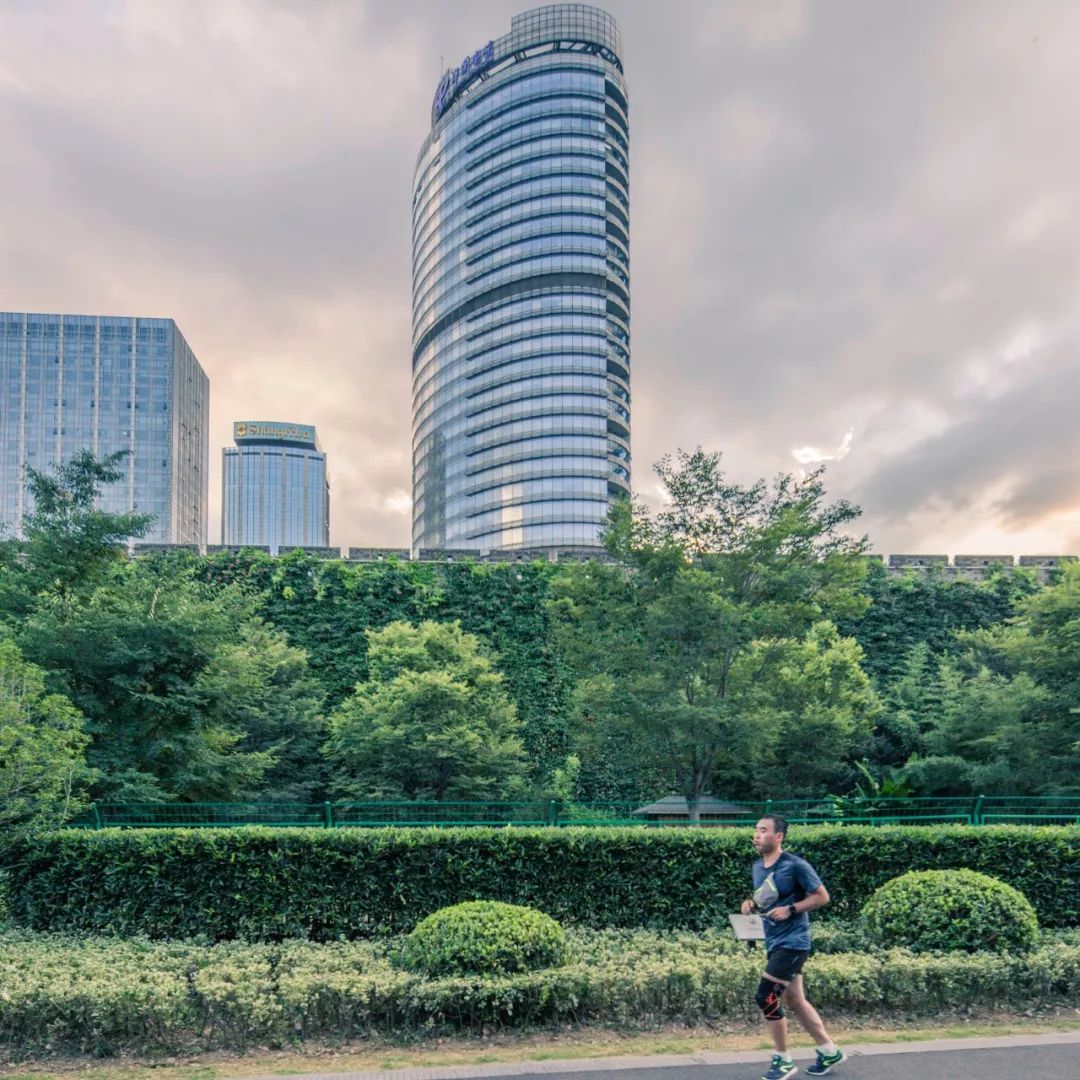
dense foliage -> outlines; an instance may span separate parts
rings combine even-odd
[[[331,716],[327,753],[334,767],[336,796],[355,799],[474,800],[505,798],[524,786],[525,767],[516,713],[505,692],[503,677],[496,672],[474,636],[464,633],[458,623],[442,624],[425,620],[418,628],[402,622],[368,633],[370,674]]]
[[[889,574],[880,562],[869,562],[861,589],[871,603],[861,611],[837,619],[842,633],[855,637],[863,648],[863,667],[880,686],[888,685],[903,673],[910,651],[921,644],[931,656],[950,656],[960,652],[956,632],[989,628],[1011,617],[1015,604],[1038,589],[1030,572],[1000,572],[983,581],[948,580],[936,572],[911,571],[898,576]]]
[[[43,670],[25,662],[14,642],[0,638],[0,827],[33,828],[37,826],[58,826],[81,807],[79,791],[85,778],[84,752],[88,739],[82,729],[82,717],[65,697],[45,692]]]
[[[566,935],[561,926],[548,915],[529,907],[479,899],[450,906],[428,915],[404,938],[394,958],[403,968],[436,977],[476,974],[487,975],[505,975],[562,965],[567,959]]]
[[[991,876],[966,869],[910,871],[878,888],[863,907],[862,920],[872,940],[883,946],[901,946],[915,951],[1026,952],[1033,947],[1038,937],[1038,921],[1035,910],[1022,892]]]
[[[624,811],[678,791],[693,811],[703,794],[736,800],[811,795],[1063,794],[1080,793],[1080,565],[1040,589],[1026,573],[1001,574],[978,584],[913,573],[900,579],[862,558],[867,542],[847,536],[858,508],[827,502],[821,472],[742,487],[725,479],[717,455],[697,451],[657,466],[669,500],[658,514],[620,504],[609,521],[608,542],[620,565],[365,563],[253,552],[125,557],[123,540],[146,534],[148,518],[98,510],[97,493],[120,476],[121,454],[99,461],[84,453],[49,477],[30,470],[31,507],[23,539],[0,540],[0,634],[43,681],[39,698],[71,721],[61,802],[42,794],[49,808],[83,802],[318,801],[335,797],[516,798],[622,802]],[[373,662],[373,643],[420,632],[458,635],[487,667],[481,684],[464,672],[461,650],[438,653],[437,667],[399,678]],[[8,762],[27,761],[33,732],[8,730]],[[413,760],[418,740],[428,747],[427,761]]]
[[[190,565],[199,576],[216,587],[237,586],[254,599],[258,615],[287,634],[291,644],[305,651],[310,669],[325,692],[327,712],[334,710],[369,676],[369,631],[383,629],[393,623],[458,622],[462,630],[485,643],[521,723],[521,738],[532,778],[544,780],[564,761],[568,746],[568,672],[552,641],[548,603],[555,566],[540,562],[512,565],[461,563],[433,564],[390,562],[366,563],[316,559],[297,551],[277,559],[254,552],[212,554],[206,557],[170,556],[164,562]]]
[[[696,820],[699,801],[706,793],[807,795],[850,783],[854,760],[870,736],[879,703],[861,664],[858,643],[840,637],[830,619],[866,607],[857,587],[862,575],[864,543],[843,533],[859,512],[847,503],[827,504],[821,474],[779,477],[770,488],[762,482],[746,488],[725,479],[718,455],[698,451],[657,465],[666,508],[654,515],[642,504],[616,506],[605,539],[619,566],[587,565],[567,571],[559,580],[560,644],[578,676],[576,706],[581,760],[594,759],[615,733],[635,752],[632,759],[619,754],[612,767],[642,760],[663,761]]]
[[[439,908],[478,898],[530,905],[569,926],[703,928],[724,920],[747,895],[752,850],[746,830],[607,828],[536,829],[515,827],[442,829],[252,829],[66,831],[12,841],[4,854],[12,922],[29,929],[142,934],[157,938],[182,938],[205,933],[216,939],[354,938],[406,932]],[[1080,926],[1080,828],[820,826],[793,829],[787,847],[814,863],[834,897],[823,918],[855,917],[876,888],[909,869],[972,869],[997,876],[1026,894],[1046,927]]]
[[[727,930],[702,934],[578,930],[569,932],[565,966],[499,977],[467,976],[431,979],[392,967],[393,942],[198,945],[0,933],[0,984],[4,985],[0,1054],[12,1058],[55,1053],[187,1052],[356,1037],[481,1030],[494,1026],[597,1022],[613,1025],[757,1020],[754,990],[760,978],[761,955],[735,942]],[[815,1002],[832,1017],[884,1016],[889,1022],[980,1009],[1040,1009],[1073,1003],[1080,992],[1080,945],[1047,941],[1027,955],[965,954],[919,956],[902,951],[821,955],[806,970],[807,989]]]

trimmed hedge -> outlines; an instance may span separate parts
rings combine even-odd
[[[421,921],[403,940],[395,955],[395,961],[405,969],[436,977],[475,974],[504,975],[560,965],[566,961],[566,938],[562,927],[552,918],[532,908],[492,901],[471,901],[441,909]]]
[[[1036,913],[1022,892],[993,877],[970,870],[948,870],[910,871],[881,886],[864,906],[862,920],[871,938],[880,945],[905,947],[913,951],[1028,952],[1034,947],[1039,931]]]
[[[723,920],[749,892],[749,866],[755,855],[746,829],[509,828],[325,830],[311,829],[132,830],[64,831],[10,843],[4,852],[11,923],[27,928],[172,938],[278,940],[288,937],[328,940],[404,933],[437,909],[467,900],[488,899],[533,906],[566,925],[705,928]],[[991,874],[1023,891],[1046,927],[1080,926],[1080,827],[900,827],[823,826],[792,829],[790,848],[816,865],[834,898],[823,916],[854,918],[877,887],[909,869],[968,868]]]
[[[569,963],[564,967],[508,976],[431,979],[393,969],[389,959],[392,945],[376,942],[195,945],[0,933],[0,1058],[62,1053],[179,1052],[350,1038],[378,1033],[391,1036],[477,1030],[485,1027],[563,1023],[652,1024],[661,1022],[760,1021],[753,994],[760,978],[761,952],[736,944],[729,933],[674,933],[576,930],[568,933]],[[809,994],[832,1016],[888,1015],[893,1021],[980,1009],[1025,1009],[1066,1004],[1080,995],[1080,946],[1050,941],[1029,955],[966,954],[919,956],[902,951],[814,956],[805,973]]]

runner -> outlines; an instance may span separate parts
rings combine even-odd
[[[766,966],[756,997],[766,1019],[776,1052],[762,1080],[782,1080],[793,1076],[799,1071],[787,1051],[787,1023],[783,1005],[788,1005],[803,1027],[817,1042],[817,1060],[805,1070],[811,1076],[824,1076],[845,1059],[845,1055],[831,1040],[817,1012],[804,995],[801,971],[811,949],[809,912],[829,903],[829,894],[809,862],[782,850],[787,830],[787,822],[779,815],[766,815],[756,823],[753,844],[761,856],[752,866],[753,898],[742,902],[742,914],[761,912],[765,929],[767,957]]]

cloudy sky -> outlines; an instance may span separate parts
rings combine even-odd
[[[1080,553],[1080,4],[1072,0],[608,0],[622,27],[631,93],[635,488],[654,497],[651,463],[665,452],[698,444],[723,451],[730,475],[745,482],[830,457],[829,490],[858,501],[878,552]],[[441,68],[509,29],[510,16],[529,5],[501,0],[95,0],[0,0],[0,309],[173,316],[211,377],[211,542],[219,537],[220,453],[236,418],[315,423],[331,462],[333,544],[407,546],[410,484],[410,177]]]

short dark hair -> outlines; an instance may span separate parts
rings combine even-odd
[[[788,824],[786,820],[783,816],[773,813],[766,813],[758,820],[767,820],[771,822],[774,832],[786,836],[788,829]]]

